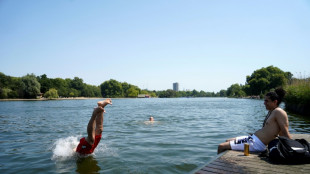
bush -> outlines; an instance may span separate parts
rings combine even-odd
[[[300,114],[303,115],[308,115],[310,116],[310,81],[309,77],[308,79],[294,79],[291,85],[287,86],[286,89],[287,93],[285,97],[285,105],[286,109],[294,113]]]
[[[49,98],[50,99],[55,98],[59,98],[59,96],[57,90],[53,88],[51,88],[50,90],[49,88],[49,92],[48,90],[44,95],[45,98]]]
[[[310,83],[309,78],[307,79],[295,79],[292,83],[292,84],[286,87],[287,94],[286,94],[285,98],[286,102],[291,103],[300,104],[309,104],[310,102]]]

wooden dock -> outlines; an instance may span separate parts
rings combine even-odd
[[[230,150],[225,152],[224,152],[217,156],[214,160],[207,164],[197,169],[192,173],[196,174],[223,173],[269,173],[267,174],[274,173],[290,173],[288,174],[295,173],[305,173],[310,174],[310,164],[300,164],[294,165],[282,164],[278,164],[270,162],[266,157],[259,157],[259,153],[252,153],[248,156],[244,156],[243,151],[234,151]],[[310,134],[291,134],[293,139],[298,139],[303,138],[310,142]]]

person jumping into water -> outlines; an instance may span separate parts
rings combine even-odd
[[[80,139],[80,142],[76,149],[76,153],[77,152],[84,155],[93,153],[94,149],[96,148],[99,143],[101,139],[103,128],[103,113],[105,112],[104,107],[109,104],[113,105],[112,104],[112,100],[111,99],[107,99],[103,101],[100,101],[97,103],[98,107],[94,109],[94,110],[88,124],[87,128],[87,132],[88,136],[86,138],[84,137]]]
[[[261,152],[265,150],[267,145],[278,135],[286,137],[291,138],[289,131],[289,123],[287,113],[282,109],[279,106],[283,99],[285,92],[282,88],[278,88],[274,92],[270,92],[265,95],[264,105],[269,112],[268,113],[264,121],[262,128],[260,129],[250,136],[242,136],[230,139],[223,143],[218,146],[218,154],[226,150],[244,150],[244,143],[250,144],[250,151],[255,152]]]

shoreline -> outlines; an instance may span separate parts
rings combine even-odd
[[[73,97],[69,98],[56,98],[50,99],[46,98],[32,99],[0,99],[0,101],[42,101],[57,100],[79,100],[94,99],[102,99],[104,98],[88,97]]]
[[[30,99],[0,99],[0,101],[41,101],[58,100],[83,100],[94,99],[98,99],[100,100],[108,98],[115,99],[145,99],[143,98],[137,98],[115,97],[117,98],[109,97],[105,97],[107,98],[101,97],[70,97],[66,98],[54,98],[50,99],[46,98]],[[178,98],[227,98],[244,99],[256,99],[258,98],[246,97],[241,98],[229,97],[175,97]],[[151,97],[154,98],[160,98],[158,97]],[[258,100],[260,100],[259,98]]]
[[[50,99],[46,98],[34,99],[0,99],[0,101],[43,101],[58,100],[84,100],[95,99],[102,100],[108,98],[110,97],[108,97],[105,98],[101,97],[69,97],[67,98],[56,98]],[[116,97],[118,98],[111,98],[111,97],[109,98],[114,99],[140,99],[138,98],[122,98]],[[156,98],[158,97],[154,97],[152,98]]]

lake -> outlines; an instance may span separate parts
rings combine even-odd
[[[22,101],[0,101],[0,169],[1,173],[95,173],[188,173],[216,157],[218,144],[229,138],[240,135],[246,135],[260,128],[267,112],[263,104],[263,100],[219,98],[175,98],[171,99],[151,98],[149,99],[112,99],[113,105],[106,107],[106,112],[104,116],[104,128],[101,140],[93,155],[83,158],[78,157],[72,150],[78,143],[80,138],[87,135],[86,128],[93,109],[99,99],[79,100]],[[290,127],[290,133],[310,133],[310,120],[302,117],[289,115]],[[151,123],[147,121],[150,116],[154,116],[155,122]]]

